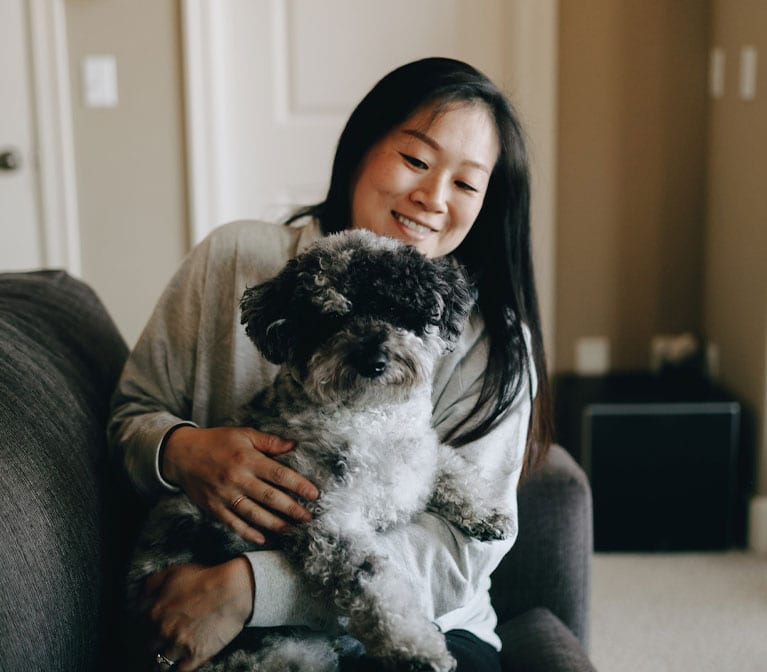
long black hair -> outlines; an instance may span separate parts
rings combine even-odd
[[[448,58],[427,58],[399,67],[380,80],[353,111],[339,139],[327,195],[323,202],[303,209],[291,216],[288,224],[307,215],[317,218],[325,234],[351,227],[351,192],[359,169],[369,149],[394,128],[422,109],[433,108],[435,117],[455,104],[484,104],[495,121],[500,148],[479,215],[464,240],[452,254],[463,264],[476,284],[479,306],[490,339],[489,358],[479,399],[471,413],[446,439],[451,445],[462,446],[484,435],[504,417],[530,376],[530,356],[523,332],[523,324],[530,330],[533,363],[538,382],[525,457],[524,474],[543,456],[551,437],[550,397],[532,260],[529,213],[530,207],[530,172],[523,131],[507,98],[489,78],[468,64]]]

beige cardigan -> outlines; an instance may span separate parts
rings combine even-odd
[[[205,427],[220,425],[274,377],[277,368],[262,358],[245,334],[239,320],[239,301],[245,288],[272,278],[284,264],[321,235],[316,221],[296,228],[247,220],[219,227],[191,252],[167,287],[124,369],[115,397],[109,429],[111,447],[119,454],[136,488],[150,499],[173,489],[161,478],[158,466],[159,446],[167,430],[183,422]],[[442,631],[464,628],[499,649],[501,643],[494,631],[496,619],[488,594],[491,573],[515,541],[481,542],[468,538],[434,513],[423,513],[408,525],[385,533],[388,556],[408,574],[425,611]],[[322,629],[328,623],[329,605],[314,603],[301,577],[278,550],[247,553],[254,573],[256,592],[251,626],[304,625]],[[487,341],[480,316],[474,314],[455,350],[444,357],[437,368],[433,388],[433,424],[439,436],[444,436],[471,410],[479,393],[487,357]],[[516,512],[516,494],[530,415],[529,386],[525,385],[507,418],[483,438],[457,450],[482,473],[487,489],[506,510]]]

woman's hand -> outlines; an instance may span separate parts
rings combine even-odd
[[[283,516],[300,522],[311,519],[309,511],[298,503],[286,490],[307,500],[315,500],[319,495],[317,488],[307,479],[272,458],[291,449],[294,444],[275,436],[244,427],[220,427],[207,429],[184,426],[175,430],[168,439],[163,454],[161,468],[164,478],[180,487],[194,504],[212,514],[242,537],[257,544],[263,544],[266,538],[255,526],[275,532],[282,532],[290,525]]]
[[[160,653],[178,665],[172,668],[181,672],[191,672],[209,660],[234,639],[242,630],[252,611],[255,587],[250,566],[245,558],[238,557],[223,564],[211,567],[189,564],[175,566],[152,575],[146,580],[144,597],[150,605],[147,613],[154,638],[151,654]]]

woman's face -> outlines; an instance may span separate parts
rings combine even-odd
[[[432,120],[433,107],[418,111],[372,146],[363,160],[352,188],[352,227],[370,230],[378,234],[399,239],[415,247],[426,256],[439,257],[454,251],[467,235],[481,209],[491,173],[500,152],[495,124],[491,114],[484,105],[467,103],[448,107]]]

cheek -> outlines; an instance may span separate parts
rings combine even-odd
[[[381,196],[386,196],[398,193],[404,186],[403,171],[391,161],[381,160],[370,168],[368,181],[369,187],[372,193]]]
[[[396,194],[406,187],[410,176],[408,169],[404,166],[401,157],[389,149],[383,148],[370,154],[364,165],[360,175],[361,180],[365,180],[369,189],[382,195]]]
[[[470,204],[466,204],[453,211],[453,220],[454,226],[450,227],[439,241],[435,250],[432,250],[426,255],[432,257],[439,257],[453,252],[463,241],[471,229],[481,209],[481,202],[478,206],[474,203]]]
[[[406,180],[403,175],[403,171],[390,161],[376,160],[365,165],[356,182],[352,192],[352,226],[361,226],[368,228],[364,223],[371,218],[377,218],[382,211],[389,212],[391,200],[401,194],[406,187]]]
[[[472,227],[478,216],[483,203],[479,200],[476,201],[472,200],[461,205],[456,212],[456,221],[457,225],[454,230],[455,234],[464,237]]]

